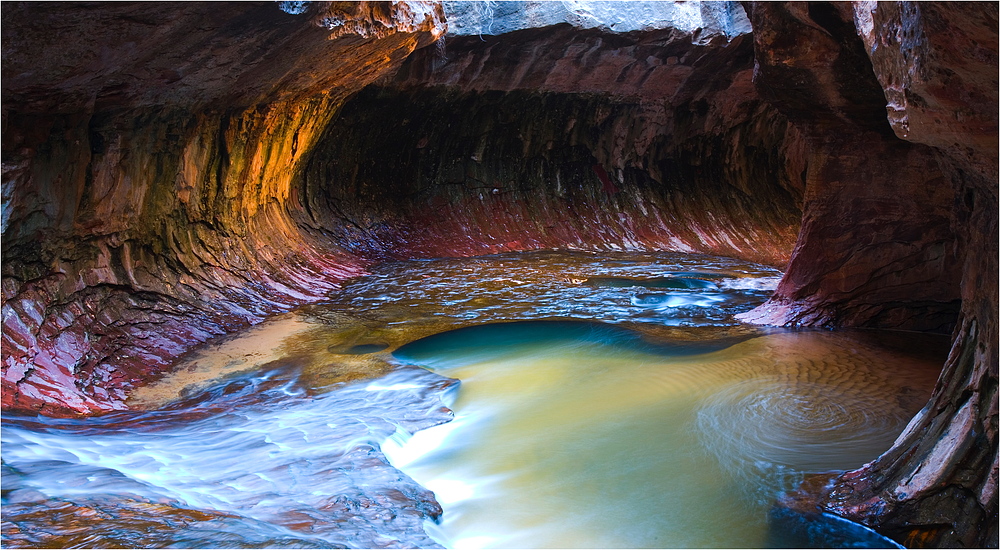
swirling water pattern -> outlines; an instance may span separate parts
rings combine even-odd
[[[888,352],[871,343],[869,335],[822,332],[787,332],[756,337],[710,352],[672,355],[621,341],[549,340],[547,346],[536,341],[530,350],[509,346],[505,353],[488,356],[464,354],[473,347],[464,333],[462,346],[446,346],[444,335],[428,338],[440,344],[435,357],[421,341],[399,349],[397,355],[463,381],[454,406],[457,421],[396,440],[399,447],[385,446],[389,458],[420,483],[437,492],[446,510],[438,537],[448,547],[761,547],[768,541],[767,511],[781,491],[793,488],[805,473],[856,468],[888,448],[928,395],[936,374],[933,363]],[[527,509],[545,522],[526,519]]]
[[[731,317],[764,301],[781,275],[774,269],[729,259],[677,254],[542,253],[387,264],[348,285],[328,302],[278,317],[189,353],[163,381],[134,393],[132,404],[144,410],[95,419],[62,420],[5,416],[3,428],[4,542],[7,547],[367,547],[432,546],[424,528],[444,545],[478,547],[701,547],[760,546],[766,542],[766,512],[775,495],[807,472],[852,468],[883,451],[925,400],[941,362],[931,350],[886,349],[879,337],[861,333],[793,332],[742,326]],[[435,516],[444,507],[439,524],[424,521]]]

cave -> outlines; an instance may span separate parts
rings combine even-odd
[[[88,421],[114,423],[134,393],[177,370],[178,359],[271,318],[343,295],[350,282],[393,262],[559,250],[685,253],[731,258],[780,270],[781,280],[763,303],[736,316],[745,327],[888,330],[950,341],[934,390],[889,449],[859,468],[806,481],[778,504],[798,515],[843,518],[907,547],[997,547],[998,258],[998,5],[975,2],[413,2],[6,2],[3,9],[2,272],[4,420],[33,418],[85,428]],[[63,500],[58,506],[17,508],[39,500],[18,484],[5,455],[3,539],[12,547],[52,547],[29,533],[53,514],[140,519],[157,513],[181,524],[236,522],[234,517],[147,500],[101,506]],[[401,482],[386,489],[396,523],[374,515],[381,505],[342,500],[330,505],[355,537],[347,546],[373,547],[396,530],[412,533],[401,546],[432,546],[420,523],[442,512],[427,488]],[[344,342],[347,354],[379,352],[392,342]],[[355,458],[350,467],[394,475],[389,465]],[[225,539],[221,547],[252,546],[260,541]],[[138,547],[157,546],[140,538],[120,542]],[[194,423],[202,412],[172,411]],[[226,399],[251,399],[238,387]]]

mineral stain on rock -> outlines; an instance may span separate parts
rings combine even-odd
[[[881,2],[831,3],[506,3],[499,5],[408,1],[281,5],[173,3],[10,3],[3,9],[3,409],[62,418],[126,410],[136,389],[180,374],[173,363],[193,348],[299,306],[325,300],[347,281],[386,261],[544,249],[664,251],[722,255],[780,267],[784,272],[769,301],[739,315],[748,323],[790,326],[887,328],[953,335],[953,346],[934,394],[890,452],[837,480],[820,506],[899,540],[930,546],[996,546],[998,302],[996,3]],[[356,328],[355,341],[327,342],[321,352],[358,361],[326,382],[374,376],[390,350],[402,343]],[[633,297],[669,331],[685,330],[683,319],[661,317],[690,288]],[[234,352],[221,366],[232,374],[265,358],[238,356]],[[390,347],[364,354],[332,353],[328,347],[378,344]],[[720,324],[723,317],[701,306],[700,319]],[[433,319],[416,319],[419,331],[440,328]],[[478,306],[504,298],[480,295]],[[497,293],[517,285],[497,280]]]

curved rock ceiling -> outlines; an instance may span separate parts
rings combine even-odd
[[[764,324],[873,327],[953,333],[954,346],[932,400],[886,455],[813,494],[820,507],[865,523],[911,546],[997,546],[997,5],[992,3],[629,3],[630,19],[616,19],[610,2],[466,4],[455,2],[274,3],[6,3],[3,18],[3,407],[58,415],[91,414],[122,408],[128,391],[153,379],[190,347],[297,305],[321,299],[342,281],[387,258],[463,255],[552,247],[669,249],[736,256],[788,268],[775,296],[743,320]]]

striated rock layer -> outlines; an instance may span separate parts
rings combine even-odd
[[[870,526],[910,547],[997,547],[997,487],[998,277],[997,4],[977,3],[860,2],[853,5],[753,3],[749,8],[757,54],[755,81],[760,91],[806,135],[811,144],[801,232],[786,273],[770,302],[744,315],[744,320],[773,324],[895,326],[925,330],[950,329],[954,311],[961,305],[952,349],[932,398],[887,453],[862,468],[839,477],[822,491],[819,507]]]
[[[275,312],[320,299],[372,263],[391,258],[476,254],[547,247],[661,249],[722,254],[788,267],[774,298],[744,320],[779,325],[878,327],[953,333],[955,343],[933,398],[892,449],[873,463],[837,479],[817,501],[822,508],[861,521],[911,546],[997,546],[997,6],[992,3],[757,3],[712,5],[637,3],[628,8],[646,23],[616,21],[607,4],[586,2],[483,4],[448,3],[457,24],[444,40],[444,8],[431,2],[260,3],[6,3],[3,17],[3,408],[57,415],[92,414],[123,408],[126,392],[161,375],[174,358],[206,339],[248,326]],[[661,24],[665,13],[677,13],[678,23]]]
[[[275,4],[6,4],[3,15],[4,78],[3,191],[3,407],[36,410],[51,414],[90,413],[124,408],[126,390],[159,374],[178,354],[210,337],[240,329],[278,311],[321,298],[345,278],[359,274],[366,261],[330,242],[312,240],[293,224],[287,210],[295,207],[294,175],[318,136],[345,97],[394,67],[413,50],[434,41],[445,30],[441,8],[422,3],[351,3],[322,6],[300,17],[282,12]]]
[[[625,36],[594,29],[578,36],[569,25],[521,33],[472,75],[467,63],[496,49],[479,37],[451,38],[443,69],[436,48],[415,59],[384,93],[396,93],[395,110],[372,119],[372,91],[340,108],[362,86],[391,74],[411,52],[443,34],[441,7],[412,3],[337,3],[310,6],[301,14],[284,13],[277,4],[196,5],[64,4],[44,9],[28,2],[4,10],[4,195],[4,407],[58,414],[90,413],[123,408],[126,392],[163,372],[174,357],[207,338],[242,328],[272,313],[320,298],[369,263],[387,257],[462,255],[553,246],[651,248],[722,253],[783,265],[797,233],[801,178],[780,161],[799,155],[785,120],[755,97],[751,80],[752,49],[745,35],[729,42],[724,32],[701,32],[694,49],[692,33],[669,28]],[[431,91],[421,96],[422,110],[410,116],[408,92],[460,74],[477,84],[452,89],[453,104]],[[520,67],[522,96],[504,94],[511,66]],[[446,121],[468,106],[462,125],[462,132],[449,131]],[[474,107],[488,94],[502,109]],[[414,118],[424,135],[409,135],[406,118]],[[478,152],[487,164],[465,167]],[[382,139],[376,150],[357,141]],[[531,113],[522,110],[522,98],[535,104]]]
[[[780,266],[787,263],[800,220],[801,168],[789,161],[802,154],[785,119],[756,96],[752,83],[752,46],[746,35],[705,46],[692,46],[690,35],[671,30],[621,36],[560,26],[518,31],[501,37],[449,37],[446,49],[424,49],[409,58],[395,78],[367,89],[345,105],[322,138],[305,171],[304,186],[314,226],[329,228],[338,243],[378,257],[465,255],[540,248],[658,249],[732,256]]]

